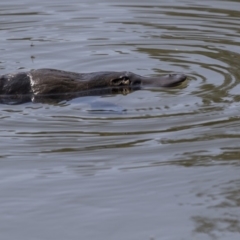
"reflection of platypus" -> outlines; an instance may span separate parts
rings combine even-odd
[[[170,74],[157,77],[143,77],[130,72],[104,72],[82,73],[76,73],[50,69],[41,69],[37,70],[32,70],[28,72],[22,72],[14,74],[8,74],[0,76],[0,102],[4,102],[9,100],[14,102],[15,98],[17,103],[30,101],[34,98],[50,97],[60,100],[73,98],[78,96],[95,95],[99,95],[108,93],[128,91],[138,89],[143,86],[169,87],[178,85],[186,79],[186,76],[182,74]]]

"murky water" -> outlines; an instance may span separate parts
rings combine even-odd
[[[173,89],[157,89],[137,91],[129,94],[79,98],[58,104],[42,103],[28,103],[20,105],[0,105],[0,239],[37,240],[96,239],[133,240],[164,239],[168,240],[209,239],[234,240],[240,238],[240,121],[239,72],[240,50],[240,1],[200,1],[182,0],[164,1],[152,0],[141,2],[136,0],[122,1],[60,1],[0,0],[0,74],[46,67],[78,72],[86,72],[108,70],[127,70],[143,75],[156,75],[172,71],[186,73],[189,77],[188,83]]]

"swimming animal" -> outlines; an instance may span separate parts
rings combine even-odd
[[[143,86],[164,87],[170,87],[178,85],[186,79],[186,75],[182,74],[169,74],[156,77],[144,77],[127,71],[119,72],[103,72],[81,73],[77,73],[53,69],[38,69],[25,72],[20,72],[12,74],[7,74],[0,76],[0,102],[6,103],[10,101],[19,103],[36,100],[36,99],[53,98],[58,100],[71,99],[75,97],[90,95],[99,95],[118,92],[127,92],[139,89]]]

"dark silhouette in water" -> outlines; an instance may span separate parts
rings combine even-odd
[[[170,74],[157,77],[145,77],[129,72],[104,72],[82,73],[77,73],[51,69],[40,69],[36,70],[32,70],[27,72],[21,72],[13,74],[7,74],[0,76],[0,102],[8,104],[17,104],[32,101],[54,101],[56,102],[64,100],[69,100],[76,97],[91,95],[99,95],[115,93],[127,93],[131,91],[140,89],[144,86],[163,87],[170,87],[178,85],[186,79],[185,74]]]

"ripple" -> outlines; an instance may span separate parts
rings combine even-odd
[[[187,145],[181,144],[186,141],[191,141],[200,146],[212,136],[208,151],[212,153],[210,145],[223,146],[218,148],[219,154],[224,152],[224,144],[230,148],[231,142],[222,135],[216,134],[215,129],[220,125],[228,131],[233,132],[231,120],[238,122],[239,109],[239,76],[238,63],[240,51],[239,44],[239,24],[238,13],[239,3],[231,1],[230,5],[224,2],[206,1],[196,4],[185,1],[166,3],[152,1],[144,5],[136,1],[117,3],[97,3],[97,10],[93,11],[91,3],[76,3],[72,1],[69,5],[49,3],[45,2],[43,6],[32,6],[30,10],[20,6],[3,6],[0,13],[4,18],[1,32],[5,34],[1,52],[3,61],[0,66],[4,72],[11,72],[18,68],[28,69],[33,68],[50,67],[73,71],[86,72],[108,70],[127,70],[147,76],[173,72],[184,72],[189,76],[186,85],[171,89],[150,89],[138,91],[125,95],[117,95],[89,98],[80,98],[57,104],[27,104],[19,106],[2,107],[3,124],[1,130],[5,132],[11,143],[14,133],[20,140],[15,142],[17,148],[23,146],[29,152],[29,142],[36,153],[56,152],[54,145],[56,141],[63,144],[56,149],[90,149],[100,151],[98,142],[109,142],[117,149],[126,154],[130,151],[135,152],[138,145],[132,144],[128,151],[121,147],[130,142],[141,142],[141,146],[156,149],[156,154],[152,154],[153,159],[158,157],[158,146],[182,146],[183,150],[170,157],[172,159],[185,158]],[[74,146],[73,142],[86,137],[94,140],[81,147]],[[41,136],[46,142],[49,138],[53,143],[50,147],[38,141],[35,135]],[[203,151],[200,147],[192,152]],[[30,56],[35,56],[33,62]],[[38,145],[44,146],[38,150]],[[70,150],[63,153],[68,155]]]

